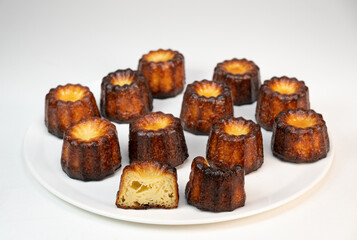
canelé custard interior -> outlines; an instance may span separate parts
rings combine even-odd
[[[113,78],[112,78],[110,82],[114,85],[124,86],[125,85],[130,85],[134,80],[134,78],[129,76],[121,75],[119,75],[117,76]]]
[[[141,128],[148,130],[154,130],[154,131],[165,128],[170,125],[171,121],[172,121],[169,117],[163,116],[150,116],[152,117],[147,117],[142,119]]]
[[[216,97],[222,93],[222,89],[217,85],[213,82],[202,82],[198,84],[197,84],[195,88],[196,92],[201,96],[204,96],[208,98],[211,97]]]
[[[247,72],[252,69],[254,68],[249,64],[245,62],[235,61],[229,61],[223,65],[223,67],[226,71],[231,73],[234,74],[243,74]]]
[[[224,130],[227,134],[231,135],[235,135],[237,136],[241,135],[245,135],[249,133],[250,132],[250,128],[247,125],[239,123],[231,122],[230,123],[226,123],[224,126]]]
[[[145,56],[145,59],[150,62],[164,62],[172,59],[174,56],[175,55],[174,52],[170,51],[160,50],[156,51],[151,52]]]
[[[56,94],[57,99],[64,101],[70,101],[74,102],[83,98],[85,94],[85,89],[79,86],[68,85],[64,87],[59,89],[58,90]]]
[[[90,141],[103,135],[106,130],[106,124],[102,123],[98,121],[85,121],[81,123],[76,125],[72,130],[71,134],[73,137],[83,141]]]
[[[291,115],[287,118],[286,123],[288,124],[298,128],[306,128],[314,126],[316,123],[317,125],[317,120],[316,118],[312,116],[300,115]]]
[[[298,83],[294,81],[295,82],[284,80],[279,80],[281,81],[276,81],[271,84],[270,87],[272,90],[278,92],[282,94],[292,94],[296,92],[298,87]]]

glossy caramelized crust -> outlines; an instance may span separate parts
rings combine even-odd
[[[121,165],[121,157],[119,143],[115,125],[108,120],[94,117],[83,119],[73,124],[65,131],[64,136],[62,149],[61,164],[63,170],[69,177],[85,181],[96,180],[100,180],[109,175],[113,174]]]
[[[182,92],[185,84],[185,77],[184,56],[180,53],[178,51],[174,51],[170,49],[166,50],[160,49],[155,51],[151,51],[147,54],[143,55],[139,62],[138,70],[142,72],[149,83],[149,87],[154,98],[166,98],[173,97],[177,95]]]
[[[246,197],[244,187],[244,170],[241,166],[237,165],[228,170],[221,169],[209,164],[203,157],[199,156],[194,159],[191,166],[191,171],[189,181],[186,186],[185,193],[188,204],[192,205],[202,210],[210,211],[214,212],[231,211],[239,207],[244,206]]]
[[[271,145],[273,154],[282,160],[297,163],[310,163],[326,157],[329,150],[329,139],[326,124],[321,114],[319,114],[312,110],[296,109],[281,112],[275,120],[273,130]]]
[[[176,169],[168,166],[168,165],[153,161],[143,161],[132,163],[124,168],[121,178],[119,190],[117,194],[116,205],[117,207],[127,209],[163,208],[168,209],[177,208],[179,197]]]
[[[229,116],[233,116],[233,107],[231,91],[224,83],[205,80],[200,81],[196,81],[188,85],[184,94],[180,117],[183,123],[184,129],[195,134],[208,135],[213,124],[221,118],[224,118]]]
[[[305,85],[304,81],[300,81],[295,78],[289,78],[285,76],[279,78],[274,76],[271,80],[266,80],[260,89],[256,109],[256,119],[259,125],[268,130],[272,130],[273,124],[276,117],[280,112],[285,111],[289,109],[295,109],[299,108],[308,109],[310,108],[309,95],[308,87]]]
[[[245,59],[238,59],[234,58],[234,59],[223,61],[225,62],[218,63],[214,70],[213,81],[225,82],[231,89],[232,93],[233,101],[234,105],[240,105],[253,103],[257,98],[259,90],[261,84],[260,73],[259,67],[252,61]]]
[[[242,117],[238,118],[228,117],[230,118],[221,119],[213,125],[207,144],[207,160],[213,163],[220,168],[232,168],[236,165],[244,166],[245,173],[247,174],[260,168],[264,160],[262,134],[259,125],[250,120],[246,120]]]
[[[167,164],[174,167],[183,163],[188,158],[188,152],[182,126],[180,119],[175,117],[171,114],[165,114],[161,112],[153,112],[140,117],[130,124],[129,143],[129,157],[131,162],[147,160],[156,161]]]
[[[57,86],[56,88],[52,88],[46,96],[45,101],[45,123],[50,133],[60,138],[63,138],[64,131],[69,127],[71,123],[75,122],[87,117],[100,117],[100,115],[95,99],[93,95],[90,91],[88,87],[85,87],[79,84],[68,84],[64,86]]]
[[[148,86],[144,76],[140,72],[129,69],[124,70],[118,70],[109,74],[103,78],[101,86],[101,99],[100,106],[102,115],[112,121],[120,123],[130,122],[136,118],[151,111],[152,109],[152,97]]]

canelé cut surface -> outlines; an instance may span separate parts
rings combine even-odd
[[[195,88],[196,92],[201,96],[204,96],[208,98],[211,97],[216,97],[222,93],[222,91],[221,87],[213,82],[202,82],[198,84],[197,84]]]
[[[72,129],[70,133],[73,137],[83,141],[90,141],[99,137],[104,134],[107,129],[107,124],[100,121],[85,121],[78,124],[74,127]]]
[[[165,171],[159,164],[151,162],[143,162],[139,163],[134,163],[135,167],[127,167],[123,172],[121,183],[117,198],[117,206],[124,208],[146,208],[150,207],[171,208],[177,207],[178,202],[177,179],[176,175],[169,171]]]
[[[282,94],[292,94],[296,92],[298,88],[298,84],[297,82],[293,82],[284,80],[279,80],[281,81],[276,81],[272,83],[271,82],[270,88],[274,91],[278,92]]]
[[[300,128],[306,128],[314,126],[316,123],[317,125],[317,120],[316,118],[312,116],[296,115],[290,115],[286,120],[287,124]]]
[[[117,75],[119,76],[115,76],[117,77],[111,79],[111,83],[114,85],[124,86],[125,85],[130,85],[134,80],[134,78],[132,77]]]
[[[84,91],[86,90],[77,85],[66,85],[66,86],[62,88],[57,90],[56,96],[58,100],[66,101],[70,101],[74,102],[83,98],[86,92]]]
[[[224,130],[227,134],[231,135],[235,135],[237,136],[241,135],[245,135],[250,132],[250,130],[249,126],[239,123],[229,122],[224,125]]]
[[[175,55],[175,53],[171,51],[159,50],[157,51],[155,51],[151,52],[145,56],[145,59],[150,62],[164,62],[172,59]]]
[[[252,65],[247,63],[248,62],[236,61],[230,61],[223,64],[223,68],[228,72],[232,73],[233,74],[243,74],[247,72],[252,69],[253,69],[253,67]]]

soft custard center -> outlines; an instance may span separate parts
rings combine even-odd
[[[147,130],[152,130],[156,131],[157,130],[166,128],[171,122],[171,119],[167,117],[163,116],[158,117],[150,118],[150,120],[145,122],[142,127]]]
[[[212,82],[210,83],[202,83],[197,86],[196,87],[196,91],[200,96],[204,96],[208,98],[211,97],[216,97],[222,93],[222,89],[218,86]]]
[[[130,85],[134,80],[134,78],[125,76],[118,76],[116,77],[112,79],[111,78],[111,83],[114,85],[124,86],[125,85]]]
[[[101,124],[97,122],[87,121],[76,125],[73,129],[72,132],[72,136],[80,140],[85,141],[89,141],[94,139],[104,134],[105,128],[102,124]]]
[[[173,52],[169,51],[160,50],[162,51],[158,51],[152,52],[146,55],[145,59],[150,62],[164,62],[170,60],[174,57],[175,54]]]
[[[223,66],[225,70],[233,74],[243,74],[247,72],[253,68],[252,66],[246,63],[239,62],[237,61],[232,61],[234,62],[229,62],[227,63]]]
[[[286,120],[287,124],[300,128],[306,128],[311,127],[317,124],[317,119],[311,116],[291,116]]]
[[[245,135],[249,133],[250,132],[250,128],[246,125],[237,123],[229,123],[224,126],[224,130],[227,134],[231,135],[235,135],[237,136],[241,135]]]
[[[296,92],[298,87],[296,82],[282,81],[278,81],[274,83],[269,87],[273,90],[282,94],[292,94]]]
[[[65,87],[58,90],[56,96],[57,94],[57,99],[64,101],[70,101],[74,102],[83,98],[85,94],[85,90],[79,86],[65,86]]]

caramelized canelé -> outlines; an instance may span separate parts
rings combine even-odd
[[[185,77],[184,56],[180,53],[178,51],[174,51],[170,49],[166,50],[160,49],[155,51],[151,51],[147,54],[143,55],[139,62],[138,70],[142,72],[149,83],[149,87],[154,98],[166,98],[173,97],[177,95],[182,92],[185,84]]]
[[[228,117],[230,118],[221,119],[213,125],[207,144],[207,160],[213,163],[220,168],[232,168],[236,165],[244,166],[245,175],[260,168],[264,160],[262,134],[259,126],[250,120],[246,120],[242,117],[238,118]]]
[[[289,78],[284,76],[279,78],[274,76],[271,80],[266,80],[260,89],[259,95],[256,108],[256,119],[259,125],[268,130],[272,130],[273,124],[276,117],[280,112],[285,111],[289,109],[295,109],[299,108],[308,109],[310,108],[309,95],[308,87],[305,85],[304,81],[300,81],[295,78]]]
[[[69,177],[85,181],[96,180],[100,180],[109,175],[113,174],[121,165],[121,159],[120,150],[116,128],[109,120],[93,117],[89,118],[83,119],[73,124],[65,131],[64,136],[62,149],[61,164],[63,170]]]
[[[60,138],[63,138],[64,131],[69,127],[71,123],[75,122],[87,117],[99,117],[100,115],[95,99],[93,95],[90,91],[88,87],[85,87],[79,84],[68,84],[64,86],[57,86],[56,88],[52,88],[46,96],[45,101],[45,123],[50,133]]]
[[[273,154],[282,160],[297,163],[310,163],[326,157],[329,150],[329,139],[326,124],[321,114],[319,114],[312,110],[296,109],[281,112],[275,120],[273,130],[271,145]]]
[[[257,98],[259,90],[261,84],[259,67],[252,61],[245,59],[238,59],[234,58],[234,59],[223,61],[225,62],[218,63],[214,70],[213,81],[225,82],[231,89],[232,93],[233,101],[234,105],[240,105],[253,103]]]
[[[117,194],[116,205],[118,208],[131,209],[163,208],[168,209],[177,208],[179,197],[176,168],[170,168],[168,165],[153,161],[143,161],[141,162],[134,162],[124,168],[121,178],[119,190]]]
[[[151,111],[152,109],[152,96],[144,76],[140,72],[129,69],[124,70],[118,70],[109,74],[103,78],[101,86],[101,99],[100,106],[102,115],[112,121],[120,123],[129,122],[138,117]]]
[[[194,159],[191,166],[191,170],[188,183],[186,184],[185,194],[188,204],[192,205],[202,210],[216,212],[231,211],[237,208],[244,206],[246,197],[244,187],[244,170],[241,166],[237,165],[229,169],[221,169],[209,164],[203,157],[199,156]]]
[[[167,164],[170,166],[175,167],[183,163],[188,158],[188,152],[182,126],[180,119],[175,117],[171,114],[165,114],[161,112],[153,112],[140,117],[130,124],[129,143],[129,157],[131,162],[147,160],[156,161]]]
[[[188,85],[184,94],[180,117],[183,123],[184,129],[195,134],[208,135],[213,124],[221,118],[233,116],[233,107],[231,91],[228,86],[221,82],[204,80],[200,81],[196,81]]]

